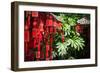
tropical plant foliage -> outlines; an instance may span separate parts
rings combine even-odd
[[[77,51],[82,51],[85,45],[84,46],[85,41],[84,40],[81,36],[80,33],[78,33],[75,29],[76,24],[77,26],[77,20],[83,16],[79,14],[65,14],[61,13],[59,14],[55,13],[57,19],[62,22],[63,25],[62,26],[60,29],[58,29],[58,32],[60,30],[61,32],[59,34],[59,32],[56,33],[55,36],[55,40],[53,45],[55,48],[52,53],[53,53],[53,58],[56,58],[57,57],[61,59],[73,59],[76,57],[71,54],[75,53]],[[62,41],[62,35],[61,31],[62,33],[63,32],[64,41],[62,43],[61,39]]]

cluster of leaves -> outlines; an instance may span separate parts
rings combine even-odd
[[[57,44],[53,46],[55,46],[56,49],[53,50],[53,56],[54,58],[58,56],[59,57],[63,58],[64,59],[71,59],[76,58],[72,56],[70,52],[70,48],[72,52],[73,51],[79,51],[83,49],[85,45],[84,44],[85,41],[84,40],[81,36],[80,33],[76,32],[75,27],[76,24],[77,26],[77,21],[80,17],[82,15],[74,14],[65,14],[61,13],[59,14],[55,14],[57,19],[63,23],[61,24],[63,24],[61,29],[60,30],[64,32],[64,38],[65,38],[63,43],[61,40],[61,34],[57,33],[56,32],[55,40],[54,44]]]

